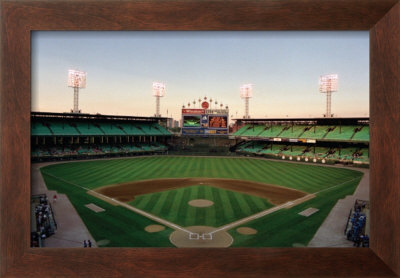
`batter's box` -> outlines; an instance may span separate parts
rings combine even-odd
[[[199,240],[200,236],[198,233],[190,233],[189,235],[189,239],[192,240]]]
[[[203,240],[212,240],[212,234],[210,233],[206,233],[202,235]]]

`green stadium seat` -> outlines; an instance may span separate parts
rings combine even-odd
[[[140,136],[145,135],[144,131],[138,128],[133,124],[127,123],[121,123],[119,125],[127,135],[136,136]]]
[[[250,126],[249,124],[248,124],[244,126],[238,130],[234,133],[233,134],[234,136],[238,136],[243,134]]]
[[[64,122],[51,122],[49,125],[49,127],[54,135],[63,136],[79,136],[80,134],[76,128],[68,123]]]
[[[249,137],[258,136],[265,128],[265,126],[261,125],[252,125],[240,135],[243,136]]]
[[[99,123],[98,125],[100,130],[101,129],[104,133],[106,135],[112,136],[119,135],[127,135],[123,130],[123,129],[116,124],[109,122],[105,123]]]
[[[299,137],[304,131],[307,126],[301,125],[295,125],[293,126],[288,126],[284,127],[282,131],[277,137],[284,138],[299,138]]]
[[[74,124],[81,135],[87,135],[87,136],[91,135],[96,136],[100,136],[105,135],[103,131],[96,126],[88,122],[75,122]]]
[[[172,135],[170,131],[169,131],[164,127],[156,123],[157,124],[153,124],[153,128],[158,129],[161,133],[163,135]]]
[[[37,122],[32,122],[31,127],[31,135],[34,136],[51,136],[52,134],[52,133],[48,126],[45,125],[45,123]]]
[[[336,126],[332,131],[328,132],[324,139],[335,140],[350,140],[355,132],[355,128],[356,130],[357,126]]]
[[[358,141],[369,141],[370,136],[369,133],[369,126],[365,126],[361,127],[361,130],[355,133],[351,140]]]
[[[272,125],[274,126],[266,126],[264,130],[259,134],[259,137],[271,138],[272,137],[278,137],[278,136],[282,131],[284,127],[285,126],[276,125]]]
[[[311,126],[313,127],[309,127],[309,129],[303,132],[299,137],[299,138],[312,139],[323,139],[326,134],[329,127],[330,126]]]

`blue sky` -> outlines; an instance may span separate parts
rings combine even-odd
[[[106,32],[36,31],[32,37],[32,111],[67,112],[73,108],[73,89],[67,87],[67,75],[69,68],[87,71],[87,88],[80,90],[79,107],[84,113],[151,116],[155,115],[155,99],[152,95],[152,81],[158,81],[166,84],[166,95],[161,100],[161,114],[179,119],[182,105],[204,96],[229,106],[231,117],[242,117],[244,113],[244,102],[240,97],[240,85],[247,83],[255,84],[249,110],[251,118],[264,117],[321,117],[325,111],[326,96],[319,93],[318,80],[320,75],[335,73],[339,75],[338,91],[332,94],[332,113],[340,117],[369,116],[369,32],[218,32],[176,32],[166,31]]]

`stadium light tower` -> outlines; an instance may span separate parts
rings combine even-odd
[[[80,111],[78,107],[79,101],[79,88],[85,88],[86,86],[86,72],[84,72],[76,70],[69,70],[68,73],[68,87],[70,87],[74,88],[74,103],[72,112],[75,113],[80,113]]]
[[[252,96],[252,84],[245,84],[240,87],[240,94],[241,98],[245,100],[245,113],[244,118],[250,118],[249,113],[249,100]]]
[[[153,82],[153,96],[157,97],[156,98],[156,112],[155,116],[157,117],[161,117],[160,110],[160,98],[164,96],[165,94],[165,84],[158,82]]]
[[[326,75],[320,76],[319,83],[319,91],[322,93],[326,93],[327,98],[326,105],[326,115],[324,115],[328,118],[332,118],[331,109],[331,93],[337,91],[338,78],[338,74],[328,74],[330,75]]]

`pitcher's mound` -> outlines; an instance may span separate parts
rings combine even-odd
[[[160,225],[149,225],[145,227],[145,231],[150,232],[148,233],[153,233],[162,231],[166,228],[164,226]]]
[[[257,230],[254,229],[249,227],[240,227],[239,229],[238,227],[236,231],[240,234],[247,235],[252,235],[257,234]]]
[[[195,207],[208,207],[213,205],[215,203],[209,200],[201,199],[195,199],[197,200],[192,200],[188,202],[189,205]]]
[[[177,230],[170,234],[170,239],[171,243],[178,247],[201,248],[222,248],[229,247],[233,243],[233,239],[230,234],[225,231],[221,231],[211,234],[209,234],[217,228],[206,226],[193,226],[184,228],[192,233],[191,235],[185,231]]]

